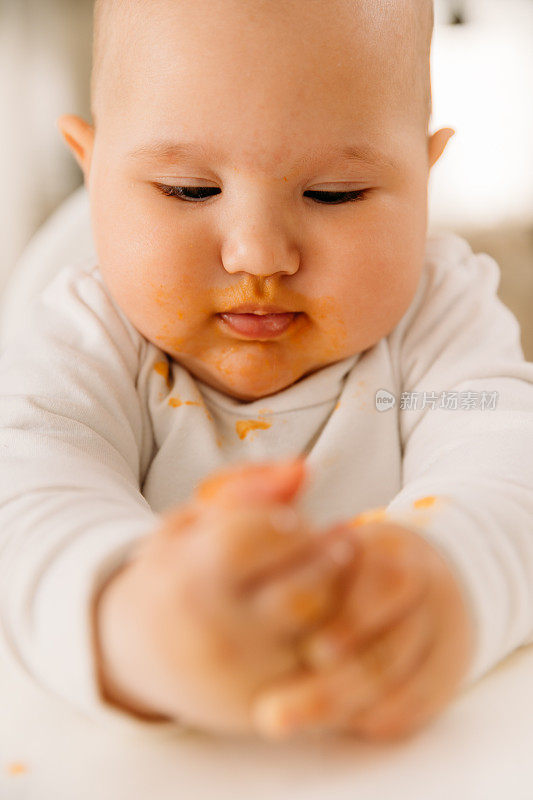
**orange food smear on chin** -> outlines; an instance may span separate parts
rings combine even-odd
[[[231,389],[240,377],[246,378],[251,394],[256,390],[259,397],[267,393],[269,388],[268,377],[259,383],[255,382],[256,370],[261,367],[275,380],[283,369],[284,386],[290,386],[314,367],[310,353],[317,352],[317,360],[325,364],[337,360],[346,348],[347,336],[346,324],[340,311],[338,298],[333,295],[311,296],[288,290],[273,282],[265,282],[258,291],[256,276],[248,275],[236,286],[206,289],[202,284],[195,286],[177,284],[167,288],[162,284],[152,284],[152,299],[166,311],[158,321],[158,334],[154,340],[175,359],[179,361],[179,354],[198,359],[214,372],[218,381],[226,385],[224,391],[231,395]],[[302,321],[284,342],[242,341],[223,336],[214,322],[214,315],[242,303],[271,304],[302,312]],[[167,365],[160,362],[154,367],[167,381],[168,389],[172,388]],[[188,292],[192,303],[184,314],[178,311],[177,306],[182,306]],[[243,440],[252,428],[244,429],[242,425],[240,435]],[[181,404],[170,402],[175,407]],[[263,422],[256,427],[265,427]]]

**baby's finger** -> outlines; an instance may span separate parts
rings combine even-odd
[[[336,539],[331,536],[327,542],[317,542],[316,548],[309,555],[295,563],[288,563],[285,568],[276,570],[275,577],[264,579],[252,590],[249,600],[249,605],[259,617],[262,623],[278,635],[290,637],[300,635],[322,623],[339,606],[344,588],[343,581],[357,554],[357,543],[348,539]]]
[[[396,560],[380,557],[379,553],[365,553],[364,546],[358,569],[351,577],[352,583],[345,596],[342,611],[336,619],[309,638],[301,648],[307,665],[318,669],[333,664],[342,659],[355,648],[374,638],[398,622],[424,601],[429,590],[429,578],[415,558],[411,560],[408,553],[397,556]]]
[[[430,650],[419,665],[417,670],[402,683],[391,688],[379,699],[375,705],[361,711],[356,711],[346,724],[346,730],[362,739],[369,741],[393,741],[414,733],[430,721],[447,702],[449,693],[441,689],[435,693],[434,671],[439,658],[435,650]]]
[[[319,673],[304,675],[263,693],[257,699],[253,708],[253,716],[257,730],[268,738],[283,738],[296,732],[314,728],[334,730],[345,729],[347,720],[353,718],[356,713],[374,705],[386,692],[406,679],[424,657],[432,641],[432,616],[428,606],[424,605],[357,655],[351,657],[341,664]]]
[[[374,706],[354,712],[348,721],[347,730],[369,741],[394,741],[415,733],[437,715],[456,694],[461,680],[467,669],[473,654],[473,631],[462,616],[461,607],[456,600],[445,595],[439,599],[445,603],[448,613],[436,621],[430,646],[416,669],[402,681],[388,688]]]
[[[212,571],[214,582],[223,582],[231,592],[240,597],[246,594],[267,577],[309,556],[315,546],[314,539],[307,522],[297,510],[284,504],[265,507],[244,506],[232,510],[226,509],[222,514],[214,505],[204,515],[202,532],[197,538],[198,557],[208,571]]]
[[[239,502],[269,502],[290,503],[301,488],[305,475],[305,460],[302,456],[288,460],[256,463],[250,462],[231,466],[207,477],[196,489],[195,495],[198,500],[207,503],[214,503],[225,506],[232,506]]]

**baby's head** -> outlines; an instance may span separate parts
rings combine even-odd
[[[60,127],[84,172],[90,196],[94,237],[102,275],[115,301],[139,331],[205,383],[241,400],[253,400],[279,391],[311,372],[371,347],[395,327],[412,301],[423,267],[427,219],[427,182],[430,168],[440,156],[452,132],[446,128],[428,137],[430,107],[429,52],[433,25],[432,0],[98,0],[96,7],[95,54],[93,77],[93,126],[74,116],[61,117]],[[220,314],[244,307],[297,313],[265,319],[245,317],[223,318]],[[271,321],[279,333],[266,335]]]

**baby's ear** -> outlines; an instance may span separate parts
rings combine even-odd
[[[455,135],[455,131],[450,128],[444,128],[437,131],[428,138],[428,149],[429,165],[430,169],[433,167],[442,155],[450,139]]]
[[[56,124],[66,142],[84,173],[86,184],[88,181],[94,143],[94,127],[76,115],[63,115],[57,120]]]

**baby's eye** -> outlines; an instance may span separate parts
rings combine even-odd
[[[163,194],[170,197],[174,197],[189,202],[200,202],[222,192],[218,187],[185,187],[164,185],[158,184],[158,187]],[[363,199],[368,190],[336,191],[318,191],[308,190],[305,194],[320,203],[331,204],[337,204],[356,201]]]
[[[336,191],[327,191],[309,190],[303,194],[311,197],[321,203],[332,204],[336,204],[363,200],[368,190]]]
[[[181,199],[190,202],[201,201],[221,192],[221,190],[216,187],[184,187],[163,185],[159,184],[158,187],[164,195]]]

